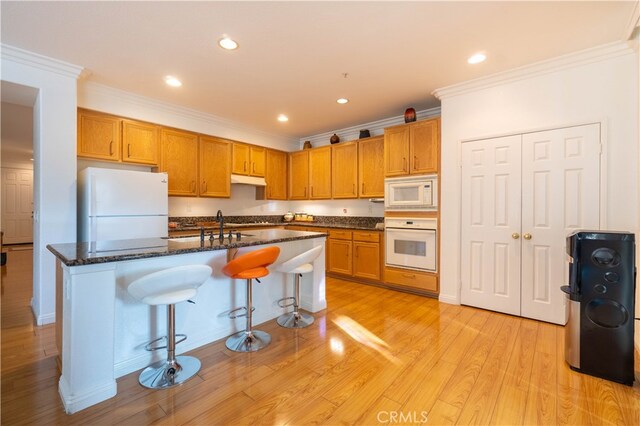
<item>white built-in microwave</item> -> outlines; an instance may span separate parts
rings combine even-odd
[[[424,175],[422,176],[416,176],[392,178],[385,179],[385,210],[414,211],[433,211],[437,210],[438,202],[438,189],[437,175]]]

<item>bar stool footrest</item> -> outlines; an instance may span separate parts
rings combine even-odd
[[[286,298],[279,299],[277,302],[278,306],[282,308],[286,308],[292,306],[294,306],[296,303],[296,298],[294,297],[284,297]],[[283,303],[288,300],[292,300],[292,302],[287,304],[283,304]]]
[[[247,316],[247,313],[246,312],[242,314],[234,314],[234,312],[241,311],[245,311],[248,309],[245,307],[241,307],[233,309],[229,312],[228,317],[231,319],[233,319],[245,317]],[[255,307],[252,307],[251,312],[253,312],[255,311]]]
[[[168,339],[166,335],[156,339],[152,341],[145,345],[145,347],[144,347],[146,351],[154,351],[167,348],[167,343],[163,346],[156,346],[152,347],[153,344],[161,340],[167,341],[168,343]],[[181,343],[187,339],[187,336],[184,334],[177,334],[175,335],[177,339],[175,343],[176,345],[180,343]]]

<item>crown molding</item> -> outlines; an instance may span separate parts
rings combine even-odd
[[[298,139],[295,137],[287,137],[280,134],[271,133],[214,115],[189,108],[158,100],[101,84],[93,82],[85,82],[82,86],[82,91],[89,95],[94,94],[121,101],[125,103],[131,104],[158,111],[209,124],[217,124],[227,128],[251,133],[271,138],[279,139],[284,141],[288,140],[287,144],[294,146]]]
[[[636,28],[640,28],[640,0],[636,0],[634,4],[634,8],[631,14],[628,22],[624,30],[622,37],[623,40],[630,40],[634,37],[634,33]]]
[[[35,53],[6,44],[0,44],[1,56],[2,60],[7,60],[26,65],[68,77],[78,79],[83,72],[85,68],[73,64]]]
[[[506,71],[437,89],[431,93],[439,99],[455,96],[488,88],[503,84],[510,83],[566,69],[572,68],[606,60],[633,53],[634,50],[629,42],[623,42],[619,41],[565,55],[555,58],[538,62]]]
[[[302,145],[306,141],[310,141],[315,147],[329,144],[329,139],[334,133],[338,135],[342,141],[346,141],[358,139],[360,129],[369,129],[371,136],[384,135],[384,128],[394,126],[400,124],[404,124],[404,115],[400,115],[348,127],[334,131],[326,132],[301,138],[299,142]],[[441,111],[440,107],[428,109],[422,110],[416,112],[417,119],[424,119],[440,115]]]

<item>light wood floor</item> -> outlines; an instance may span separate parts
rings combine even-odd
[[[317,314],[314,326],[300,331],[284,330],[271,321],[258,327],[273,334],[272,345],[254,354],[236,354],[225,349],[223,340],[191,352],[203,362],[199,375],[181,387],[163,391],[151,391],[137,385],[137,373],[118,379],[118,396],[72,416],[65,415],[57,392],[57,377],[52,327],[32,327],[28,304],[30,293],[30,252],[9,252],[9,264],[2,268],[2,424],[264,424],[268,425],[343,424],[418,424],[426,416],[428,424],[615,424],[640,425],[640,386],[629,387],[572,372],[563,361],[563,327],[466,307],[441,304],[434,300],[328,278],[327,287],[328,311]]]

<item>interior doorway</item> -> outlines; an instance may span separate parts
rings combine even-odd
[[[28,262],[18,262],[14,265],[3,266],[3,270],[8,267],[26,269],[19,272],[22,276],[33,277],[35,260],[33,256],[34,226],[33,214],[35,209],[34,202],[34,176],[37,172],[34,163],[34,106],[38,90],[29,87],[2,81],[1,89],[0,164],[0,224],[2,232],[2,248],[7,264],[13,260],[9,252],[27,250],[22,256],[27,255],[33,258]],[[29,283],[23,282],[23,296],[32,299],[34,286],[32,277]]]

